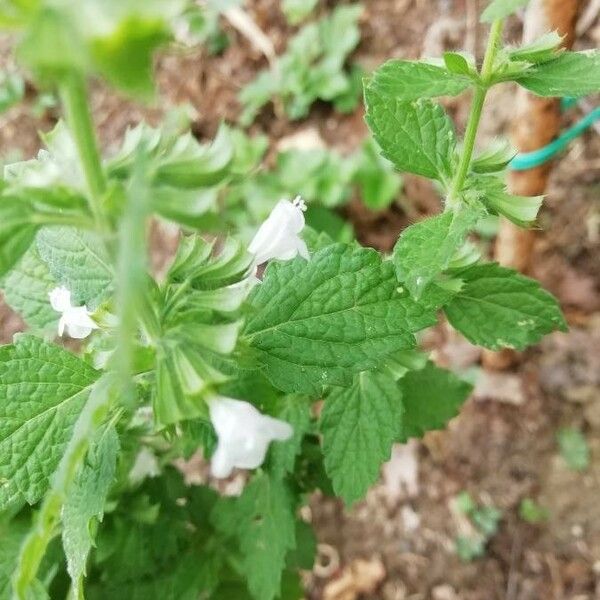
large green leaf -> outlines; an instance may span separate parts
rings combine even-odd
[[[435,312],[413,302],[407,291],[399,292],[392,262],[382,260],[378,252],[353,245],[335,244],[320,250],[307,262],[302,259],[268,265],[262,285],[256,288],[250,300],[253,311],[248,321],[245,333],[247,342],[258,351],[258,358],[271,382],[284,391],[300,393],[318,393],[326,385],[350,385],[355,373],[375,367],[382,358],[396,351],[415,347],[413,333],[435,323]]]
[[[35,337],[21,336],[15,343],[0,348],[0,483],[0,511],[14,503],[24,500],[31,504],[41,498],[71,436],[72,429],[93,385],[99,374],[81,359],[57,346],[47,344]]]
[[[413,437],[421,437],[428,431],[444,428],[450,419],[457,415],[461,406],[468,397],[472,389],[471,385],[459,379],[449,371],[437,367],[430,362],[423,369],[409,372],[398,382],[402,394],[404,409],[404,416],[400,435],[398,441],[404,442]]]
[[[2,285],[5,301],[12,309],[19,313],[30,326],[42,329],[57,321],[58,315],[50,306],[48,293],[57,285],[52,277],[46,264],[40,258],[34,243],[29,249],[16,266],[3,280]]]
[[[464,283],[461,290],[444,309],[451,324],[473,343],[494,350],[505,348],[523,349],[529,345],[536,343],[545,335],[555,330],[565,331],[567,326],[558,303],[554,297],[542,288],[538,282],[496,264],[474,265],[459,274]]]
[[[516,79],[519,84],[538,95],[546,97],[585,96],[600,91],[600,51],[594,50],[586,52],[564,52],[555,59],[533,67],[528,70],[521,76]]]
[[[51,274],[57,283],[66,287],[72,292],[74,302],[85,303],[90,307],[98,303],[107,293],[113,282],[113,271],[110,261],[98,237],[93,233],[70,227],[49,227],[41,230],[37,238],[37,247],[40,257],[47,264]]]
[[[465,207],[455,211],[448,211],[434,217],[429,218],[409,227],[403,232],[394,249],[394,262],[398,279],[403,282],[415,297],[419,298],[430,283],[441,273],[447,269],[455,254],[463,244],[467,235],[476,222],[479,216],[478,212]]]
[[[405,101],[412,101],[424,98],[431,98],[439,96],[457,96],[474,83],[469,76],[452,73],[445,68],[426,63],[400,60],[390,60],[376,70],[368,84],[369,90],[377,92],[383,96]]]
[[[348,388],[335,388],[325,401],[320,426],[323,436],[323,448],[325,468],[332,481],[335,492],[349,504],[363,497],[369,487],[376,481],[382,463],[389,459],[392,446],[402,430],[402,419],[403,409],[401,392],[396,383],[391,377],[375,372],[363,372],[357,376],[352,386]]]
[[[375,139],[381,147],[383,155],[394,163],[397,169],[444,181],[449,179],[452,173],[456,140],[453,125],[442,107],[428,100],[405,101],[398,98],[392,93],[385,92],[369,84],[364,91],[367,108],[366,120]]]

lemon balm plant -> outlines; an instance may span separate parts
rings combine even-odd
[[[232,237],[210,241],[202,237],[207,191],[244,175],[244,161],[225,126],[211,145],[200,145],[191,135],[141,125],[128,132],[115,155],[100,156],[86,94],[88,78],[100,76],[123,92],[147,97],[152,93],[151,67],[153,50],[169,40],[171,20],[182,7],[175,2],[7,0],[0,5],[0,20],[18,34],[18,56],[39,83],[59,90],[65,117],[43,140],[46,147],[36,159],[7,166],[0,185],[0,267],[5,300],[25,318],[30,330],[0,349],[0,598],[252,598],[259,600],[302,598],[299,571],[312,568],[316,539],[298,511],[315,489],[355,503],[375,481],[394,444],[444,426],[468,396],[470,386],[417,351],[417,334],[438,321],[440,311],[471,341],[491,349],[525,347],[566,324],[555,300],[534,281],[498,265],[482,262],[466,238],[485,214],[501,214],[524,226],[533,222],[542,199],[511,197],[501,177],[513,154],[498,146],[474,154],[477,130],[487,92],[493,85],[513,81],[541,95],[583,94],[600,89],[600,54],[559,51],[560,38],[552,33],[530,46],[509,49],[501,45],[503,21],[512,7],[505,1],[492,2],[483,17],[492,21],[489,44],[481,69],[471,56],[450,52],[437,62],[390,61],[377,70],[366,85],[367,122],[384,155],[400,169],[436,180],[446,197],[442,213],[406,229],[390,258],[353,243],[337,243],[305,227],[303,199],[280,201],[246,248]],[[163,277],[152,276],[146,261],[146,224],[152,216],[176,222],[183,230],[175,258]],[[211,485],[187,485],[180,464],[201,449],[216,480],[242,468],[249,471],[245,488],[235,497],[220,496]],[[463,93],[473,91],[471,115],[462,145],[445,111],[430,98]],[[81,340],[64,348],[57,335]]]

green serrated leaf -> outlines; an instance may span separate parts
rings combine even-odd
[[[113,271],[110,261],[97,236],[91,232],[84,231],[69,227],[49,227],[41,230],[37,238],[37,249],[42,260],[47,264],[52,276],[59,285],[63,285],[71,291],[74,302],[84,304],[90,308],[99,303],[108,292],[113,282]]]
[[[455,211],[448,211],[439,215],[424,220],[407,228],[400,237],[394,249],[394,263],[398,279],[405,284],[414,297],[419,298],[432,281],[440,274],[447,269],[458,250],[462,247],[467,235],[477,221],[480,215],[478,211],[466,208]]]
[[[34,243],[13,269],[5,278],[2,283],[2,287],[5,301],[11,308],[20,314],[29,326],[40,329],[44,329],[57,321],[58,315],[51,307],[49,301],[49,292],[56,287],[56,283],[50,274],[48,267],[40,258]]]
[[[72,429],[93,385],[99,374],[81,359],[57,346],[47,344],[37,338],[22,335],[15,343],[0,348],[0,511],[14,503],[24,500],[31,504],[39,500],[48,487],[49,478],[55,470],[71,436]]]
[[[471,74],[472,70],[472,65],[463,54],[456,52],[445,52],[443,56],[444,62],[448,70],[455,75],[463,75],[467,76]]]
[[[346,503],[350,504],[363,497],[367,490],[377,479],[381,465],[390,458],[392,445],[402,432],[403,405],[401,392],[394,380],[386,375],[374,372],[364,372],[357,376],[352,386],[348,388],[335,388],[326,399],[321,417],[320,428],[323,435],[323,449],[326,470],[332,481],[335,492],[343,498]]]
[[[94,542],[91,532],[91,524],[93,519],[102,520],[107,495],[115,476],[117,455],[119,451],[119,439],[114,427],[110,426],[102,429],[97,438],[91,445],[86,460],[71,487],[62,509],[61,519],[63,525],[62,540],[67,562],[67,569],[75,587],[80,585],[80,580],[86,573],[86,564],[88,555]]]
[[[440,96],[456,96],[460,94],[473,84],[473,79],[462,73],[454,73],[442,67],[423,62],[399,60],[390,60],[378,68],[373,74],[368,84],[368,89],[386,98],[395,99],[402,101],[414,101],[424,98],[432,98]],[[457,60],[462,59],[461,64],[467,62],[463,57],[454,53],[446,53],[453,56],[449,58],[455,66]]]
[[[266,271],[263,283],[255,289],[250,301],[254,311],[246,326],[245,335],[249,344],[258,351],[258,359],[264,366],[266,375],[277,388],[293,393],[319,393],[324,385],[350,385],[354,373],[375,367],[380,359],[396,351],[415,347],[413,333],[435,323],[435,311],[416,304],[406,292],[399,293],[392,263],[382,261],[378,253],[373,250],[336,243],[317,252],[308,262],[299,259],[283,263],[271,263]]]
[[[490,23],[496,20],[503,19],[509,16],[520,8],[526,6],[530,0],[493,0],[484,11],[481,17],[482,22]]]
[[[296,546],[295,531],[294,503],[289,489],[284,482],[262,473],[254,477],[241,496],[233,501],[222,500],[215,508],[212,514],[212,520],[218,530],[237,539],[242,556],[242,569],[247,581],[249,589],[256,600],[272,600],[277,597],[280,591],[282,573],[288,551]]]
[[[452,171],[456,141],[453,124],[442,107],[428,100],[404,101],[391,94],[385,93],[370,84],[365,88],[365,99],[367,107],[366,120],[375,139],[381,148],[384,156],[393,162],[398,170],[411,172],[429,178],[444,181],[450,178]]]
[[[567,326],[559,305],[555,298],[541,287],[538,282],[496,264],[473,265],[458,274],[464,284],[462,288],[444,310],[452,326],[459,331],[473,343],[494,350],[505,348],[513,348],[519,350],[536,343],[545,335],[555,330],[566,331]]]
[[[584,52],[563,52],[555,59],[530,68],[522,75],[515,79],[519,84],[535,94],[545,97],[585,96],[600,91],[600,51],[593,50]]]
[[[471,392],[472,386],[446,370],[438,368],[430,362],[424,369],[407,373],[399,382],[403,400],[404,410],[403,426],[398,441],[405,442],[412,437],[421,437],[428,431],[442,429],[447,425],[448,421],[457,415],[460,408]]]

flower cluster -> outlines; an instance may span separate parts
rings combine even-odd
[[[213,457],[211,471],[216,478],[228,477],[234,468],[255,469],[263,463],[271,441],[285,441],[293,435],[293,429],[288,423],[262,414],[248,402],[218,396],[209,402],[210,418],[218,437],[218,445]],[[267,219],[259,228],[248,249],[255,257],[256,267],[270,260],[290,260],[299,255],[305,259],[309,258],[308,248],[299,235],[306,224],[304,214],[307,208],[303,200],[298,197],[292,201],[283,199],[278,202]],[[86,306],[73,306],[70,291],[64,287],[57,287],[48,294],[53,309],[61,314],[58,325],[58,333],[61,337],[66,331],[71,338],[86,339],[97,326]]]

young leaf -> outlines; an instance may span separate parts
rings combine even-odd
[[[441,273],[448,268],[456,252],[461,248],[470,229],[475,225],[480,213],[467,207],[456,211],[448,211],[439,215],[424,220],[407,228],[400,237],[394,249],[394,262],[398,279],[405,284],[415,298],[419,298],[430,283]]]
[[[158,164],[156,168],[156,182],[177,188],[190,189],[214,185],[222,181],[233,158],[234,146],[227,127],[221,126],[216,137],[212,143],[202,145],[198,143],[191,133],[186,134],[177,139],[171,148],[158,158]]]
[[[265,368],[265,373],[275,386],[292,393],[319,393],[324,385],[350,385],[354,373],[377,366],[379,359],[396,351],[415,347],[413,333],[436,322],[434,312],[415,303],[406,292],[400,294],[392,265],[389,261],[384,262],[374,250],[339,244],[335,244],[320,250],[307,262],[302,259],[268,265],[263,283],[256,288],[250,300],[253,310],[245,331],[247,342],[259,352],[258,358]]]
[[[398,170],[411,172],[429,178],[444,181],[451,176],[456,140],[452,123],[442,107],[428,100],[404,101],[369,84],[365,90],[365,99],[367,107],[366,120],[375,139],[381,148],[384,156],[393,162]]]
[[[498,173],[505,170],[509,163],[513,160],[518,151],[506,140],[499,139],[492,142],[489,147],[476,156],[473,160],[471,166],[472,171],[478,174]]]
[[[348,505],[360,499],[377,479],[381,465],[390,458],[392,446],[402,431],[402,418],[403,414],[402,395],[395,381],[386,375],[375,372],[363,372],[356,377],[353,385],[348,388],[335,388],[326,399],[321,417],[320,429],[323,435],[323,448],[325,468],[333,483],[334,490]]]
[[[557,434],[557,439],[561,455],[570,469],[577,471],[584,471],[588,468],[590,459],[589,452],[589,448],[586,439],[579,429],[571,428],[562,428]]]
[[[468,76],[472,71],[472,66],[474,63],[474,57],[467,55],[471,61],[471,62],[462,54],[458,52],[445,52],[443,58],[447,69],[454,75],[464,75]]]
[[[408,372],[398,383],[402,394],[404,409],[404,416],[402,424],[402,430],[397,441],[405,442],[412,437],[421,437],[428,431],[444,428],[450,420],[458,414],[460,408],[471,392],[472,386],[446,370],[437,367],[431,363],[421,370]]]
[[[544,196],[518,196],[510,194],[503,178],[493,175],[475,175],[470,177],[467,183],[466,195],[483,204],[492,215],[502,215],[517,225],[524,228],[530,227],[535,221],[544,199]]]
[[[269,100],[273,95],[279,97],[288,116],[292,119],[297,119],[307,116],[312,103],[318,99],[335,103],[339,108],[348,109],[352,106],[352,92],[358,97],[361,87],[356,85],[358,70],[348,73],[345,67],[347,57],[360,41],[358,21],[363,8],[359,5],[348,5],[337,7],[329,16],[318,21],[304,26],[296,36],[290,40],[286,52],[279,58],[275,69],[262,72],[241,91],[240,100],[244,108],[240,121],[244,125],[250,125],[258,112]]]
[[[390,60],[377,69],[368,83],[367,89],[371,92],[377,93],[386,98],[394,98],[401,101],[414,101],[424,98],[432,98],[440,96],[456,96],[460,94],[473,84],[473,79],[465,74],[464,70],[460,73],[456,73],[442,67],[422,62],[398,60]],[[466,64],[468,73],[468,65],[463,57],[454,53],[446,53],[452,55],[448,57],[454,67],[459,59],[462,65]]]
[[[556,30],[545,34],[531,43],[513,49],[509,49],[508,54],[511,61],[519,62],[522,61],[538,64],[547,62],[556,58],[561,51],[561,45],[564,39]]]
[[[518,83],[535,94],[545,97],[585,96],[600,91],[600,51],[594,50],[585,52],[564,52],[555,59],[528,69],[523,75],[516,78]]]
[[[551,294],[542,289],[538,282],[495,264],[473,265],[458,274],[464,284],[462,288],[444,310],[452,326],[459,331],[473,343],[494,350],[499,350],[506,347],[521,350],[529,345],[537,343],[544,335],[556,330],[566,331],[567,326],[557,301]]]
[[[481,17],[482,22],[490,23],[496,20],[503,19],[509,16],[520,8],[526,6],[530,0],[493,0],[484,11]]]
[[[263,473],[254,477],[241,496],[233,501],[221,501],[212,513],[212,520],[218,530],[237,539],[242,555],[242,568],[250,590],[256,600],[272,600],[278,596],[280,591],[282,573],[288,551],[295,547],[295,521],[293,499],[287,486],[283,481],[271,478]]]
[[[110,261],[97,236],[91,232],[83,231],[70,227],[49,227],[41,230],[37,238],[37,248],[40,256],[47,265],[53,278],[58,284],[63,285],[71,291],[74,302],[85,303],[90,307],[98,304],[106,294],[112,284],[113,278],[113,272]]]
[[[68,496],[63,506],[61,518],[63,525],[62,540],[67,562],[67,569],[75,587],[79,585],[80,579],[86,574],[86,561],[94,540],[91,534],[93,519],[102,520],[107,495],[115,477],[116,461],[119,449],[119,438],[113,426],[103,429],[95,442],[90,447],[87,458],[69,491]]]
[[[0,483],[0,511],[17,502],[24,500],[31,504],[39,500],[47,488],[49,479],[56,468],[70,438],[73,427],[98,375],[89,365],[69,352],[30,336],[21,336],[15,343],[0,348]]]

